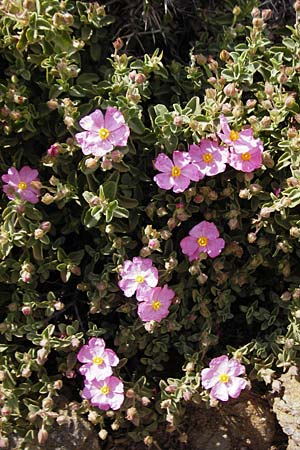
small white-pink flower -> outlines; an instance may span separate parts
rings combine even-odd
[[[99,108],[89,115],[82,118],[79,122],[80,126],[86,131],[75,134],[75,137],[83,152],[86,156],[92,154],[97,157],[101,157],[110,152],[117,146],[126,146],[130,132],[130,128],[126,125],[124,117],[121,111],[114,107],[109,106],[106,111],[105,116]]]
[[[236,398],[240,395],[241,391],[247,386],[247,381],[239,376],[245,374],[245,367],[237,360],[233,358],[229,360],[227,356],[224,355],[219,357],[212,359],[209,365],[209,368],[206,368],[201,371],[201,378],[202,386],[206,389],[211,389],[210,394],[213,398],[223,401],[227,401],[229,397]]]
[[[147,322],[152,321],[159,322],[169,314],[169,308],[175,295],[175,293],[172,289],[168,288],[168,285],[164,285],[163,287],[158,287],[150,288],[142,293],[144,294],[139,297],[138,314],[142,321]]]
[[[200,146],[193,144],[189,146],[189,154],[191,158],[192,163],[197,167],[202,176],[213,176],[217,174],[225,171],[228,160],[228,151],[225,147],[219,146],[217,142],[209,139],[204,139],[200,141]]]
[[[84,388],[82,392],[82,397],[90,400],[91,404],[94,406],[96,406],[105,411],[109,409],[118,410],[121,406],[124,400],[124,386],[122,381],[118,378],[114,376],[110,376],[102,380],[97,380],[95,379],[86,381]]]
[[[83,345],[78,353],[77,358],[80,362],[84,363],[83,366],[79,369],[80,373],[86,377],[86,380],[94,380],[92,379],[100,380],[112,375],[112,371],[111,367],[115,366],[119,363],[119,359],[113,350],[105,348],[105,341],[101,338],[91,338],[88,343],[88,345]]]
[[[138,299],[142,296],[144,291],[151,287],[155,287],[158,282],[158,270],[154,267],[151,259],[149,258],[134,257],[132,261],[128,260],[125,261],[122,268],[120,274],[122,278],[118,283],[118,286],[123,290],[125,297],[130,297],[136,293],[136,298]]]
[[[154,163],[154,167],[162,173],[155,176],[154,180],[161,189],[167,190],[172,189],[176,193],[184,192],[188,187],[191,181],[198,181],[203,177],[195,165],[191,164],[191,159],[188,152],[174,151],[172,157],[173,157],[173,161],[165,154],[161,153],[158,155]]]

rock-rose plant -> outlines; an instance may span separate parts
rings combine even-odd
[[[102,448],[132,448],[139,441],[162,448],[185,446],[186,435],[181,431],[191,426],[183,411],[189,411],[189,403],[217,404],[220,411],[231,398],[269,394],[281,373],[299,361],[300,254],[300,155],[299,18],[279,36],[277,28],[267,31],[266,14],[255,9],[252,24],[250,13],[255,1],[239,2],[233,16],[224,2],[224,17],[193,22],[200,40],[191,39],[193,50],[179,44],[172,27],[165,27],[182,16],[167,6],[159,29],[154,29],[150,14],[125,16],[128,4],[73,1],[2,1],[0,9],[0,169],[1,173],[0,274],[0,447],[36,450],[53,440],[53,429],[79,418],[89,422]],[[146,33],[140,21],[133,34],[123,29],[132,20],[147,20]],[[153,36],[167,49],[146,52],[140,47],[153,48]],[[151,2],[151,14],[162,5]]]

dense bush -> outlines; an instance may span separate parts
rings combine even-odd
[[[1,444],[3,449],[14,432],[25,437],[22,449],[33,449],[46,440],[46,431],[55,422],[62,423],[70,410],[86,415],[104,438],[109,430],[105,448],[112,448],[114,441],[129,434],[134,440],[150,443],[160,423],[167,423],[168,431],[178,430],[188,401],[209,401],[209,394],[201,387],[200,372],[212,358],[227,354],[244,364],[253,390],[265,391],[281,372],[299,361],[300,322],[299,219],[300,188],[299,25],[288,27],[280,42],[272,43],[266,24],[270,12],[254,9],[246,25],[241,13],[247,2],[235,7],[229,18],[225,9],[223,38],[214,42],[215,24],[207,20],[207,31],[200,30],[186,64],[168,55],[166,62],[160,49],[139,57],[129,56],[116,35],[121,20],[114,12],[113,3],[106,8],[96,2],[31,0],[20,2],[3,0],[0,12],[0,75],[1,174],[27,166],[34,170],[31,200],[24,199],[25,184],[18,195],[5,187],[7,180],[3,179],[1,201],[2,215],[0,241],[1,361]],[[174,150],[184,151],[205,139],[220,139],[222,113],[236,132],[251,128],[263,146],[263,160],[256,170],[244,172],[228,165],[225,171],[191,183],[184,192],[159,189],[154,179],[158,172],[153,163],[161,152],[171,156]],[[125,384],[125,400],[119,410],[105,412],[82,399],[83,378],[79,372],[78,352],[92,337],[104,339],[120,360],[113,372]],[[124,272],[124,262],[136,257],[149,258],[158,270],[159,286],[167,284],[174,293],[168,315],[159,322],[143,322],[137,312],[138,302],[135,296],[124,296],[119,284]],[[84,132],[78,121],[99,109],[104,113],[111,106],[121,111],[130,130],[128,143],[98,158],[83,152],[74,135]],[[211,259],[205,252],[192,262],[183,252],[180,244],[194,226],[204,221],[214,223],[226,245],[218,257]],[[165,23],[175,16],[175,10],[166,10]],[[205,52],[204,36],[215,48]],[[11,180],[18,183],[17,172],[12,171]]]

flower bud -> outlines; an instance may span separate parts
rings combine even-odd
[[[113,43],[114,44],[112,44],[115,50],[117,51],[121,49],[122,48],[124,44],[122,39],[121,38],[117,38]]]
[[[255,7],[254,7],[251,12],[251,14],[252,18],[256,18],[260,17],[260,12],[259,8]]]
[[[257,100],[255,99],[248,99],[246,103],[246,108],[250,109],[254,108],[257,103]]]
[[[229,83],[224,87],[223,91],[227,97],[233,97],[237,94],[238,90],[236,87],[235,83]]]
[[[48,355],[48,351],[44,348],[42,348],[37,351],[37,357],[36,361],[38,365],[43,365],[47,361]]]
[[[45,409],[51,409],[53,407],[54,403],[53,399],[49,397],[45,398],[44,398],[42,402],[42,408]]]
[[[137,409],[135,407],[131,407],[127,409],[126,419],[130,421],[133,421],[137,414]]]
[[[51,100],[47,101],[47,105],[50,110],[56,110],[58,108],[59,104],[57,100],[55,99],[49,99]]]
[[[181,127],[182,126],[184,122],[183,123],[183,118],[181,117],[182,116],[176,115],[173,120],[173,124],[179,127]]]
[[[207,60],[207,58],[202,54],[196,54],[195,56],[197,64],[199,65],[203,65],[206,64]]]
[[[111,426],[112,430],[116,431],[120,428],[120,424],[116,421],[112,423]]]
[[[153,443],[153,437],[149,435],[145,437],[143,441],[146,446],[150,447]]]
[[[143,406],[148,406],[151,402],[151,401],[148,397],[144,396],[141,398],[141,402]]]
[[[232,11],[233,15],[237,16],[241,14],[241,9],[240,7],[236,5],[233,9]]]
[[[39,430],[37,438],[38,439],[38,443],[41,445],[42,445],[47,442],[48,437],[48,433],[43,427]]]
[[[28,316],[31,314],[32,310],[30,305],[24,305],[21,310],[23,314],[23,315]]]
[[[142,73],[138,73],[135,77],[135,83],[139,84],[143,84],[146,80],[146,75]]]
[[[230,55],[228,51],[224,49],[220,52],[220,60],[224,62],[228,61],[230,57]]]
[[[98,433],[99,438],[102,440],[106,440],[106,439],[108,435],[108,434],[107,430],[103,429]]]
[[[262,19],[265,21],[269,20],[272,16],[272,10],[270,9],[263,9],[262,12]]]

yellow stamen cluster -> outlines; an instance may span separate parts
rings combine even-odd
[[[93,359],[93,363],[97,365],[102,365],[104,360],[103,359],[103,358],[99,356],[95,356]]]
[[[100,128],[99,133],[98,131],[99,136],[102,140],[106,140],[110,135],[110,131],[106,128]]]
[[[109,386],[105,385],[101,387],[100,390],[102,394],[107,395],[109,394],[110,390]]]
[[[248,152],[246,152],[241,155],[241,159],[244,161],[249,161],[251,158],[251,154]]]
[[[204,247],[206,246],[208,242],[208,238],[204,236],[202,236],[198,238],[197,242],[200,247]]]
[[[202,158],[205,163],[210,163],[213,159],[213,158],[212,154],[208,153],[206,153],[202,155]]]
[[[156,311],[160,309],[161,307],[161,302],[159,300],[155,300],[152,304],[152,306],[151,304],[153,310]]]
[[[219,375],[219,381],[223,383],[228,383],[230,379],[229,375],[225,373],[223,373]]]
[[[173,166],[172,169],[172,177],[179,177],[181,173],[181,171],[179,167],[175,166]]]
[[[237,131],[233,130],[231,130],[229,136],[229,137],[231,141],[235,141],[239,139],[239,133]]]
[[[27,189],[27,183],[23,181],[22,181],[18,184],[18,188],[23,191]]]
[[[144,277],[141,275],[137,275],[135,279],[136,282],[139,283],[143,283],[144,281]]]

